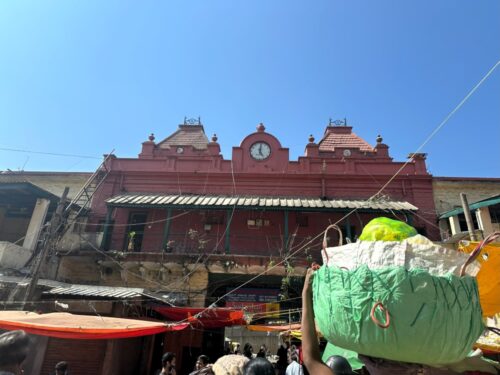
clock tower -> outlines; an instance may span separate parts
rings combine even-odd
[[[232,159],[235,170],[243,170],[253,172],[269,172],[271,173],[281,171],[288,165],[289,159],[289,152],[288,148],[283,148],[276,137],[266,132],[264,124],[260,123],[257,127],[257,131],[244,138],[239,147],[233,147],[233,152]]]

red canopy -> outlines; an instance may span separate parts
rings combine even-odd
[[[56,313],[40,314],[24,311],[0,311],[0,329],[11,330],[16,330],[21,329],[29,333],[38,335],[62,338],[77,339],[112,339],[134,337],[151,335],[167,331],[175,331],[185,329],[189,324],[168,325],[162,322],[148,321],[98,316],[78,315],[67,313]]]
[[[187,322],[194,326],[206,328],[217,328],[238,325],[246,325],[243,310],[239,310],[227,308],[192,308],[170,307],[158,306],[153,309],[164,316],[169,320]]]

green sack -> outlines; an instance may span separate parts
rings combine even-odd
[[[466,357],[475,342],[484,330],[476,280],[470,276],[458,277],[450,274],[446,276],[433,276],[420,269],[407,270],[402,267],[390,267],[382,269],[372,270],[363,265],[352,271],[335,267],[322,267],[314,273],[313,286],[314,310],[318,327],[325,338],[337,346],[365,355],[397,361],[436,365],[455,363]],[[380,328],[386,324],[388,328]]]
[[[404,222],[383,217],[372,219],[364,228],[359,238],[362,241],[401,241],[407,238],[417,235],[417,230]]]

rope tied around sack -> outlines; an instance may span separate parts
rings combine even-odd
[[[460,276],[464,276],[467,268],[469,264],[471,264],[479,255],[483,247],[494,241],[499,237],[500,237],[500,232],[494,232],[489,235],[479,243],[476,247],[471,253],[469,257],[462,267],[461,268],[460,272]]]
[[[343,235],[342,230],[335,224],[333,224],[328,226],[325,230],[323,238],[322,249],[326,259],[326,266],[328,266],[329,258],[326,248],[328,247],[327,238],[328,231],[331,229],[336,229],[339,234],[339,242],[338,246],[342,246],[343,244]]]
[[[390,325],[390,319],[389,310],[384,306],[382,302],[378,301],[373,306],[370,313],[370,316],[372,320],[375,324],[381,328],[385,329],[389,327]],[[383,312],[385,313],[385,323],[380,322],[376,316],[375,315],[376,309],[378,308]]]

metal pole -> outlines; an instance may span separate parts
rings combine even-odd
[[[288,212],[286,209],[284,212],[284,250],[287,251],[288,249],[289,230],[289,221]]]
[[[466,194],[464,193],[460,193],[460,196],[465,217],[469,234],[472,241],[477,241],[477,239],[474,230],[474,226],[468,203]]]
[[[352,238],[351,227],[349,217],[346,217],[345,222],[345,237],[350,239],[348,240],[352,241],[353,240]]]
[[[48,231],[44,239],[40,254],[34,266],[32,277],[26,291],[23,303],[23,310],[28,300],[29,301],[33,300],[39,278],[40,269],[46,258],[48,251],[51,247],[62,222],[63,217],[62,216],[69,188],[66,186],[57,207],[49,223]]]

